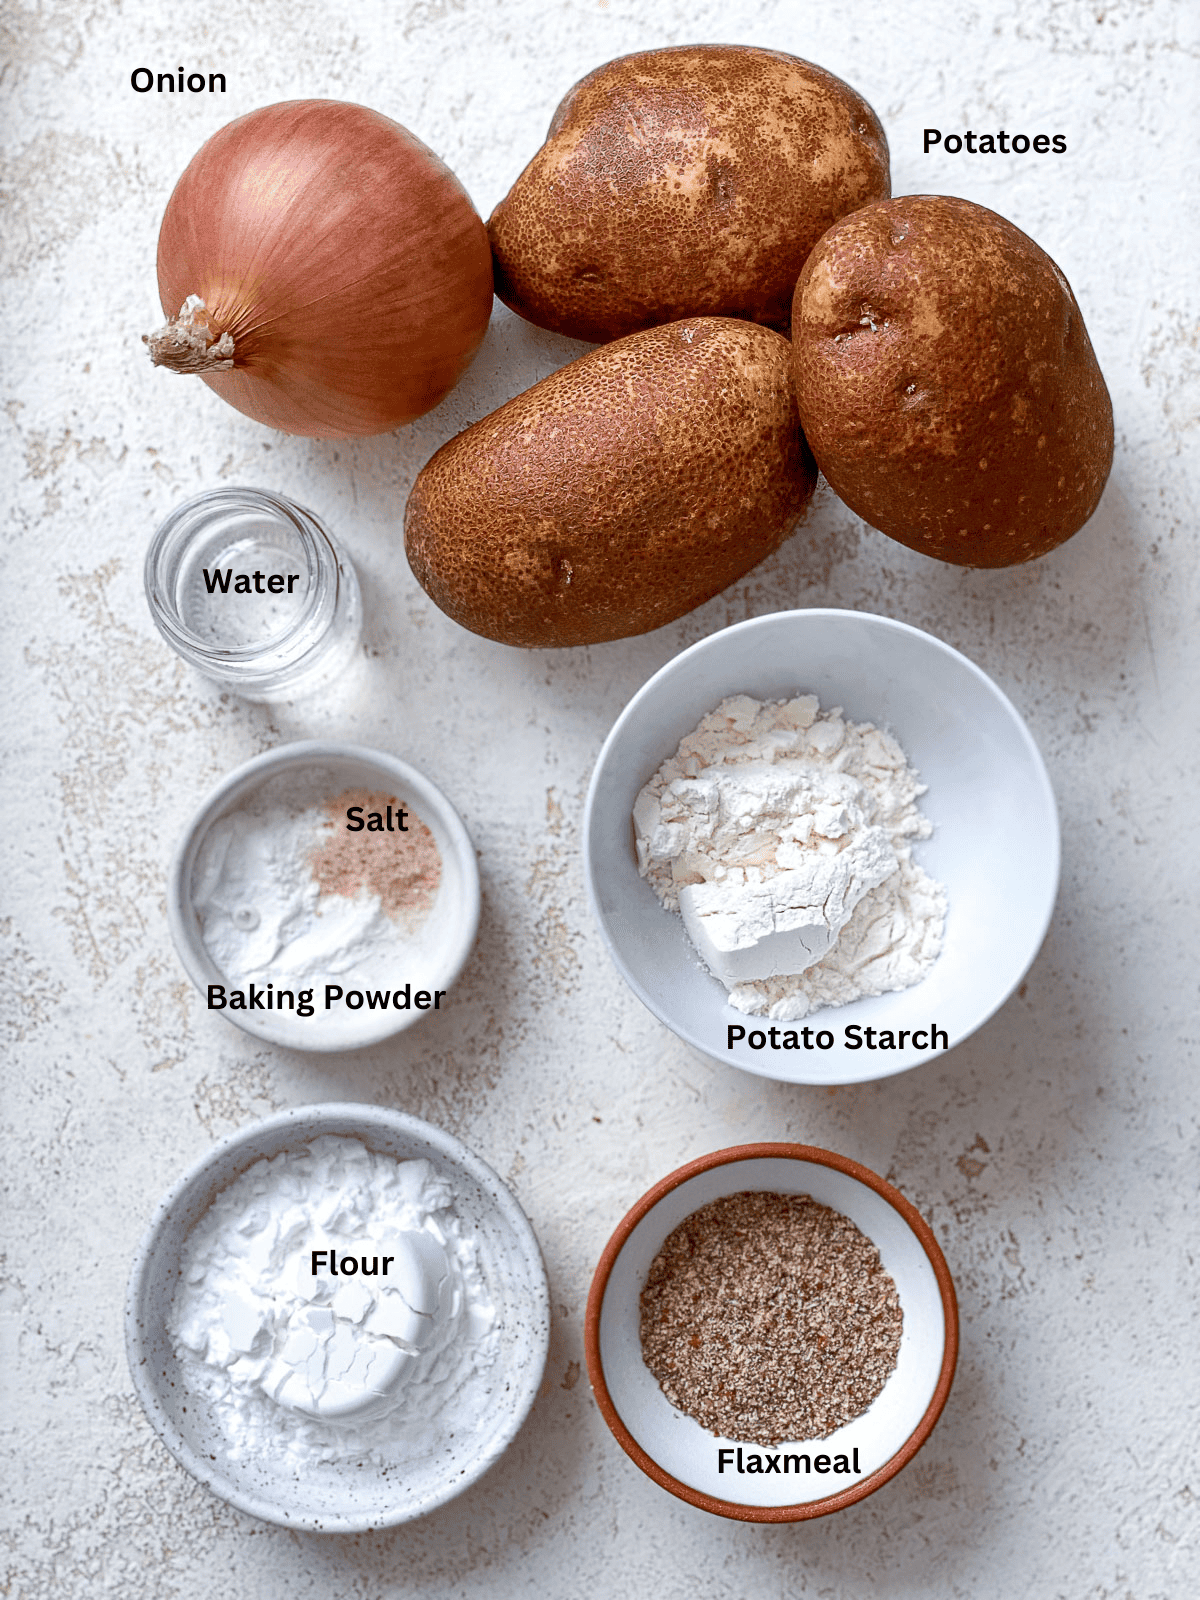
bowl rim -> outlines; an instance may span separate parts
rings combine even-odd
[[[457,920],[459,930],[442,984],[450,990],[460,976],[476,940],[481,914],[481,887],[476,849],[458,812],[441,788],[403,759],[372,747],[333,740],[309,739],[279,744],[232,769],[209,790],[189,818],[174,850],[167,874],[167,920],[179,960],[202,997],[208,983],[224,977],[196,938],[189,906],[189,886],[196,855],[204,836],[239,789],[266,780],[290,767],[327,761],[352,761],[372,766],[408,786],[445,830],[463,880]],[[417,1011],[386,1013],[391,1026],[361,1039],[316,1039],[306,1042],[281,1035],[254,1012],[232,1012],[227,1009],[220,1014],[244,1032],[277,1046],[313,1054],[344,1053],[379,1045],[420,1021],[428,1013]]]
[[[1061,828],[1057,800],[1044,757],[1023,716],[1006,693],[984,669],[948,642],[917,626],[876,612],[843,607],[794,607],[744,619],[706,635],[668,659],[645,680],[624,705],[605,738],[595,760],[587,790],[581,826],[581,848],[588,906],[612,964],[638,999],[661,1024],[708,1059],[772,1081],[825,1086],[877,1081],[909,1071],[956,1049],[992,1019],[1017,991],[1038,957],[1050,928],[1061,885],[1062,855]],[[1044,797],[1052,829],[1047,899],[1026,961],[1008,989],[983,1010],[969,1029],[957,1033],[949,1046],[919,1050],[909,1047],[895,1060],[855,1074],[780,1075],[770,1054],[718,1055],[686,1019],[670,1020],[619,948],[602,908],[594,855],[599,783],[618,743],[642,705],[664,680],[677,674],[688,660],[718,647],[717,642],[737,633],[795,623],[800,619],[849,620],[912,636],[954,660],[984,687],[1007,714],[1028,755],[1036,784]],[[806,1022],[823,1013],[813,1012]]]
[[[533,1227],[513,1192],[490,1165],[454,1135],[410,1113],[365,1102],[325,1101],[291,1107],[229,1133],[194,1160],[158,1201],[136,1249],[126,1288],[123,1316],[125,1353],[134,1389],[150,1427],[178,1464],[206,1489],[244,1513],[276,1526],[321,1533],[358,1533],[402,1525],[440,1508],[473,1484],[503,1455],[526,1421],[540,1389],[549,1350],[550,1326],[549,1288],[544,1259]],[[399,1514],[317,1514],[293,1511],[256,1493],[244,1491],[226,1477],[220,1466],[200,1457],[166,1416],[146,1372],[148,1359],[142,1313],[150,1270],[163,1227],[182,1200],[221,1156],[315,1118],[358,1121],[363,1127],[362,1140],[370,1146],[369,1129],[383,1127],[414,1136],[431,1145],[447,1162],[461,1167],[489,1194],[515,1239],[536,1286],[538,1318],[530,1321],[533,1359],[515,1373],[513,1386],[525,1391],[489,1449],[444,1486],[441,1496]],[[319,1129],[302,1135],[305,1140],[322,1136]]]
[[[873,1494],[907,1465],[926,1442],[944,1409],[954,1379],[959,1347],[958,1301],[945,1257],[928,1223],[906,1197],[879,1175],[853,1159],[819,1147],[790,1142],[759,1142],[721,1149],[698,1157],[667,1175],[643,1195],[621,1220],[608,1242],[595,1269],[585,1313],[584,1344],[590,1383],[599,1409],[618,1443],[641,1470],[663,1489],[699,1509],[734,1520],[761,1523],[780,1523],[808,1520],[834,1513]],[[941,1302],[945,1335],[943,1357],[935,1390],[916,1428],[883,1465],[851,1486],[821,1499],[788,1505],[761,1507],[730,1501],[693,1488],[662,1468],[636,1440],[618,1413],[605,1379],[600,1350],[601,1313],[611,1271],[635,1227],[663,1198],[694,1177],[715,1167],[764,1158],[797,1160],[825,1166],[852,1177],[877,1193],[898,1212],[917,1238],[934,1272]]]

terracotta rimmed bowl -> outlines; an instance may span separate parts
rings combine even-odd
[[[633,697],[613,727],[597,759],[585,807],[583,849],[589,899],[610,956],[639,999],[682,1040],[714,1059],[769,1078],[811,1084],[839,1084],[876,1079],[910,1069],[961,1043],[993,1015],[1019,985],[1043,942],[1056,899],[1060,865],[1059,827],[1052,786],[1036,744],[1015,708],[981,669],[949,645],[907,624],[864,612],[812,608],[757,617],[708,636],[666,663]],[[642,787],[707,713],[732,694],[777,701],[801,693],[816,694],[824,712],[841,705],[849,721],[872,723],[893,733],[928,790],[919,804],[933,825],[932,838],[915,844],[914,858],[948,893],[943,950],[922,982],[905,989],[814,1011],[797,1023],[779,1023],[771,1040],[771,1018],[747,1016],[731,1007],[725,987],[705,968],[678,915],[665,909],[638,870],[631,810]],[[892,1048],[870,1048],[885,1033]],[[805,1024],[813,1031],[801,1048]]]
[[[423,774],[390,753],[336,742],[314,740],[291,743],[263,753],[230,772],[204,800],[182,836],[169,869],[167,899],[169,925],[180,960],[203,998],[211,985],[231,985],[210,954],[192,896],[193,879],[206,837],[217,822],[266,794],[310,804],[352,787],[392,794],[432,832],[441,860],[441,877],[434,904],[416,939],[422,947],[418,962],[400,951],[386,986],[388,990],[409,988],[409,1007],[368,1010],[359,995],[359,1009],[339,1014],[335,1026],[321,1008],[327,982],[347,991],[377,990],[385,984],[334,969],[290,983],[290,990],[311,987],[315,1014],[305,1018],[290,1010],[220,1008],[218,1014],[253,1036],[298,1050],[324,1052],[352,1050],[382,1042],[432,1014],[428,999],[438,990],[451,991],[467,960],[477,934],[481,904],[478,864],[474,847],[460,816],[444,793]],[[419,993],[427,996],[422,1008],[411,1002]]]
[[[244,1128],[213,1147],[182,1176],[157,1207],[135,1259],[125,1301],[125,1345],[134,1387],[153,1429],[177,1461],[200,1483],[235,1507],[269,1523],[315,1532],[354,1533],[400,1525],[442,1506],[476,1481],[506,1450],[527,1417],[542,1380],[549,1343],[549,1302],[545,1271],[536,1237],[518,1202],[492,1168],[453,1135],[406,1113],[368,1104],[329,1103],[293,1108]],[[424,1454],[408,1457],[403,1468],[362,1465],[358,1460],[311,1462],[300,1472],[281,1454],[234,1459],[212,1404],[188,1389],[166,1323],[178,1285],[183,1246],[192,1228],[220,1193],[252,1165],[325,1135],[346,1136],[397,1160],[426,1159],[451,1183],[464,1234],[473,1237],[485,1283],[497,1309],[501,1341],[499,1360],[471,1377],[475,1422]]]
[[[586,1312],[585,1349],[592,1388],[601,1412],[621,1447],[656,1484],[696,1507],[731,1519],[760,1522],[792,1522],[824,1516],[858,1502],[894,1477],[927,1441],[945,1405],[954,1375],[958,1346],[957,1301],[947,1264],[928,1224],[898,1190],[864,1166],[842,1155],[800,1144],[766,1143],[727,1148],[696,1159],[661,1180],[627,1213],[604,1250],[593,1279]],[[737,1473],[738,1443],[746,1456],[762,1447],[716,1437],[670,1404],[643,1360],[640,1339],[640,1296],[650,1266],[668,1235],[689,1215],[714,1200],[745,1190],[807,1195],[849,1217],[878,1248],[883,1266],[895,1282],[905,1319],[897,1366],[871,1408],[824,1440],[778,1446],[779,1452],[796,1457],[796,1472]],[[841,1455],[861,1470],[840,1478],[831,1469]]]

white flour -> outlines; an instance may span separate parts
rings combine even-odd
[[[933,832],[916,801],[925,791],[894,738],[869,724],[847,723],[838,708],[823,714],[812,695],[767,704],[740,694],[727,699],[701,722],[642,790],[633,809],[639,867],[668,909],[681,910],[697,948],[728,989],[734,1008],[788,1022],[816,1009],[908,987],[924,978],[940,951],[946,908],[945,891],[912,860],[912,845]]]
[[[273,1457],[289,1466],[353,1458],[385,1465],[409,1464],[444,1453],[452,1436],[470,1431],[482,1408],[475,1388],[498,1355],[499,1331],[474,1241],[455,1210],[452,1186],[425,1160],[399,1161],[370,1151],[351,1137],[323,1136],[300,1148],[254,1164],[217,1197],[185,1241],[179,1285],[166,1323],[187,1387],[208,1400],[234,1461]],[[374,1274],[332,1275],[329,1254],[376,1264]],[[314,1275],[312,1251],[326,1252]]]

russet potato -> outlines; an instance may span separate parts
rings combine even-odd
[[[819,466],[835,492],[865,521],[903,544],[953,564],[1000,568],[1042,555],[1073,535],[1095,511],[1112,462],[1113,420],[1109,396],[1073,293],[1061,271],[1043,250],[1009,221],[982,206],[950,196],[905,196],[868,206],[834,224],[810,255],[795,289],[792,330],[797,397],[802,424]]]
[[[499,297],[538,326],[598,343],[689,315],[733,315],[787,332],[795,280],[812,245],[840,215],[889,194],[888,149],[883,129],[867,102],[837,77],[794,56],[754,47],[702,45],[649,51],[616,59],[581,79],[558,106],[545,143],[488,221]]]
[[[788,341],[770,330],[737,320],[695,318],[648,330],[593,351],[543,380],[443,445],[417,476],[405,513],[405,543],[414,574],[439,607],[462,626],[494,640],[521,646],[572,646],[617,639],[659,627],[711,598],[772,552],[795,527],[813,491],[817,474],[797,421]]]

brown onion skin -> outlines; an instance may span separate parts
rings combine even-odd
[[[163,311],[173,318],[190,294],[205,301],[214,338],[228,331],[234,342],[234,368],[202,374],[205,383],[239,411],[284,433],[333,438],[385,433],[422,415],[443,399],[467,367],[485,333],[492,306],[491,254],[484,226],[459,181],[419,140],[395,122],[367,108],[341,101],[291,101],[256,110],[230,123],[206,142],[182,175],[166,207],[158,244],[158,285]]]

